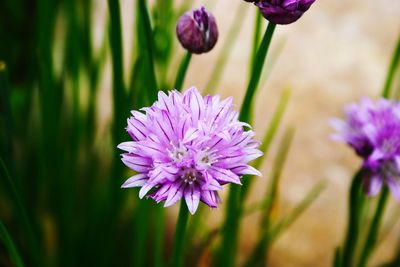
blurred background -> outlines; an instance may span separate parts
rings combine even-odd
[[[128,138],[124,132],[127,110],[140,107],[140,92],[116,103],[113,88],[117,87],[109,39],[110,15],[106,1],[43,0],[23,1],[4,0],[0,4],[0,40],[1,82],[3,87],[0,105],[0,134],[2,159],[8,171],[3,171],[0,183],[0,218],[20,248],[21,254],[27,258],[26,266],[39,266],[35,250],[43,252],[49,266],[97,266],[136,264],[132,242],[154,238],[158,234],[149,229],[145,238],[138,235],[140,219],[155,225],[159,218],[145,210],[157,209],[153,203],[138,204],[137,190],[121,190],[120,185],[130,174],[119,160],[115,144]],[[400,30],[400,1],[386,0],[342,0],[330,1],[318,0],[297,23],[277,27],[266,63],[267,72],[258,93],[255,109],[254,128],[261,140],[283,91],[290,88],[291,94],[287,110],[278,134],[278,140],[286,126],[295,127],[295,135],[279,188],[279,201],[274,214],[287,214],[315,184],[322,180],[326,181],[325,189],[312,205],[272,246],[270,256],[270,266],[329,266],[336,246],[342,242],[347,216],[347,193],[352,175],[360,163],[350,149],[329,139],[332,131],[328,120],[341,115],[343,104],[359,100],[363,96],[378,97],[385,81],[385,77]],[[148,3],[155,31],[158,89],[172,89],[172,81],[185,52],[175,39],[162,34],[166,28],[173,31],[176,19],[186,10],[203,5],[215,15],[220,35],[216,47],[209,53],[192,57],[184,88],[195,86],[202,92],[214,91],[225,97],[233,95],[235,104],[239,107],[248,81],[254,22],[257,9],[244,1],[218,0],[175,1],[175,12],[159,7],[161,0]],[[133,1],[120,0],[122,38],[121,63],[121,79],[127,92],[132,88],[154,90],[134,67],[145,49],[138,37],[138,7]],[[253,213],[242,220],[239,254],[239,263],[244,261],[258,237],[259,213]],[[220,80],[207,89],[213,69],[227,39],[231,25],[240,18],[237,33]],[[390,260],[398,251],[397,244],[400,240],[400,225],[396,225],[380,244],[372,262],[376,264]],[[256,179],[248,200],[249,206],[261,200],[267,186],[272,159],[277,147],[275,141],[262,166],[263,177]],[[204,210],[198,239],[222,221],[224,202],[218,210]],[[19,206],[5,177],[7,172],[13,179],[28,217],[32,219],[33,229],[24,230],[24,215],[19,213]],[[166,208],[166,255],[175,224],[177,208]],[[4,245],[0,245],[0,266],[13,266],[5,250]],[[398,217],[398,204],[392,201],[386,222]],[[30,239],[30,231],[39,237]],[[122,111],[115,107],[115,103],[121,106]],[[146,245],[153,250],[152,242]],[[37,248],[32,244],[42,244]]]

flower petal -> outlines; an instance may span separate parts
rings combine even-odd
[[[382,178],[377,175],[373,175],[369,177],[366,177],[363,182],[364,189],[367,195],[373,197],[371,196],[376,196],[380,191],[382,187],[383,181],[382,183]]]
[[[400,201],[400,185],[398,181],[399,176],[395,178],[391,177],[386,180],[387,184],[391,192],[396,199],[396,200]]]
[[[184,192],[185,199],[187,206],[189,210],[192,215],[195,213],[198,207],[200,200],[200,191],[194,186],[187,186]]]
[[[164,207],[168,207],[174,204],[182,198],[184,190],[185,185],[186,184],[180,181],[175,183],[171,186],[168,196],[164,205]]]
[[[121,188],[125,188],[136,187],[142,186],[147,182],[148,178],[146,174],[138,174],[131,177],[127,180],[124,183],[121,187]]]
[[[142,199],[155,185],[156,184],[147,183],[140,189],[139,194],[139,198]]]
[[[213,167],[208,170],[208,171],[214,178],[222,184],[231,183],[239,184],[241,185],[240,177],[231,171],[226,169],[215,167]]]

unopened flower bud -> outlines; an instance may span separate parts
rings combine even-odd
[[[186,49],[190,52],[198,54],[204,53],[210,51],[215,45],[217,41],[218,37],[218,31],[216,23],[214,16],[210,13],[206,11],[204,7],[184,14],[180,17],[176,26],[176,33],[180,43]]]
[[[268,20],[273,23],[278,24],[289,24],[294,22],[298,20],[302,16],[304,12],[306,12],[315,1],[316,0],[263,0],[249,1],[247,0],[245,1],[252,2],[257,6],[258,6],[263,16]]]

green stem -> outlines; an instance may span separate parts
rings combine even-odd
[[[179,212],[177,224],[174,239],[172,257],[172,265],[170,266],[177,267],[182,267],[185,253],[184,248],[184,244],[186,227],[188,219],[188,209],[185,204],[185,200],[181,200],[180,210]]]
[[[256,55],[256,57],[254,61],[254,65],[252,67],[252,71],[250,79],[242,105],[239,120],[245,122],[250,122],[251,118],[251,107],[256,90],[258,86],[263,68],[267,54],[272,38],[276,25],[277,24],[269,23],[268,25],[261,43]]]
[[[290,94],[290,90],[285,90],[281,96],[278,106],[274,112],[268,127],[265,133],[260,146],[259,150],[265,155],[267,155],[271,144],[275,136],[283,116],[286,109]],[[241,202],[245,201],[252,184],[254,176],[247,175],[244,176],[242,189],[241,196]],[[253,161],[252,166],[257,169],[260,167],[265,157],[260,157]]]
[[[271,233],[272,212],[274,207],[277,200],[278,191],[278,187],[280,180],[281,174],[285,164],[291,143],[293,139],[294,129],[288,129],[285,134],[280,144],[278,152],[275,160],[273,164],[273,168],[271,176],[263,202],[263,206],[264,208],[260,223],[260,227],[262,230],[261,236],[257,243],[257,244],[250,257],[245,265],[246,267],[257,266],[266,266],[268,256],[269,248],[272,242]]]
[[[344,244],[344,249],[342,255],[342,267],[352,266],[353,258],[359,235],[359,231],[360,211],[362,207],[364,200],[364,196],[360,197],[361,192],[362,188],[362,176],[363,172],[361,170],[356,173],[354,177],[351,185],[349,197],[348,226],[347,231],[346,240]]]
[[[3,239],[4,244],[9,253],[9,255],[16,267],[23,267],[25,266],[19,252],[18,251],[16,246],[10,235],[3,224],[1,220],[0,221],[0,235],[1,239]]]
[[[241,206],[240,202],[241,194],[241,188],[236,185],[231,185],[228,198],[228,205],[226,211],[223,235],[216,266],[224,266],[229,267],[234,266],[238,240],[239,224],[241,213]],[[249,122],[251,118],[251,107],[256,90],[259,83],[263,67],[276,25],[272,23],[269,23],[257,53],[255,63],[251,70],[251,76],[244,100],[241,109],[239,120],[245,122]]]
[[[156,226],[155,235],[155,242],[154,255],[155,253],[154,260],[154,266],[157,267],[163,267],[163,258],[164,238],[165,231],[164,228],[165,223],[164,214],[164,209],[161,205],[157,205],[156,211],[156,215],[155,228]]]
[[[139,18],[140,23],[138,23],[138,27],[142,27],[138,32],[144,35],[141,41],[143,46],[139,48],[142,55],[146,58],[145,62],[146,66],[146,74],[145,80],[148,85],[149,89],[148,96],[151,102],[155,100],[157,96],[158,90],[157,80],[155,72],[154,59],[154,49],[153,30],[151,24],[150,17],[148,9],[146,0],[138,0],[138,4]],[[137,38],[142,38],[141,36],[137,36]]]
[[[263,24],[263,18],[261,12],[258,12],[258,9],[257,12],[255,19],[255,24],[253,38],[253,47],[251,57],[251,65],[252,69],[254,65],[255,64],[257,48],[259,45],[259,41],[261,36],[261,32]]]
[[[179,91],[182,91],[182,87],[186,74],[192,55],[192,53],[191,52],[187,52],[182,61],[176,77],[175,84],[174,88]]]
[[[398,66],[400,59],[400,35],[397,42],[397,45],[393,53],[392,58],[392,59],[387,76],[382,94],[382,95],[384,98],[388,98],[390,95],[392,85],[393,81],[394,75]]]
[[[13,135],[13,119],[11,107],[10,88],[8,80],[7,67],[5,62],[0,61],[0,111],[3,115],[4,121],[4,138],[0,143],[2,147],[0,149],[0,153],[4,158],[5,163],[9,166],[10,171],[13,173],[15,172],[14,163]]]
[[[23,234],[27,237],[28,243],[31,249],[30,252],[35,264],[39,264],[36,266],[44,266],[40,256],[41,254],[39,243],[33,229],[32,224],[25,207],[23,204],[21,196],[18,190],[3,161],[0,156],[0,178],[5,180],[13,201],[16,204],[18,217],[19,221],[21,224]]]
[[[364,267],[366,266],[371,255],[375,247],[378,237],[379,230],[382,219],[388,198],[389,192],[388,188],[385,186],[381,194],[373,219],[370,229],[368,233],[367,240],[365,241],[363,249],[361,253],[360,261],[358,265],[358,267]]]

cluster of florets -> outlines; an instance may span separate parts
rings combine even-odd
[[[400,103],[385,99],[375,101],[365,98],[360,103],[348,105],[345,110],[346,118],[344,121],[338,120],[333,120],[333,125],[339,133],[334,136],[335,139],[345,142],[350,145],[363,160],[364,182],[364,186],[367,193],[372,196],[377,194],[380,190],[383,184],[387,185],[396,198],[400,200]]]
[[[258,6],[263,16],[268,20],[273,23],[278,24],[289,24],[294,22],[298,20],[310,7],[316,0],[245,0],[245,1],[254,3],[257,7]]]
[[[167,94],[160,92],[157,100],[152,106],[142,109],[145,113],[137,111],[132,111],[133,116],[128,119],[127,131],[134,141],[120,143],[119,148],[127,152],[121,155],[124,164],[138,173],[126,181],[122,187],[141,187],[139,194],[141,199],[146,195],[158,202],[165,201],[165,206],[171,206],[183,197],[186,201],[189,211],[193,214],[201,201],[213,208],[217,207],[220,202],[218,191],[222,190],[222,185],[229,183],[241,184],[241,176],[245,174],[259,175],[261,174],[247,163],[263,154],[257,149],[259,142],[254,140],[254,132],[250,130],[245,131],[243,127],[249,127],[248,124],[238,121],[238,112],[233,110],[232,97],[222,100],[217,96],[201,96],[195,87],[182,94],[177,91],[172,91]]]

